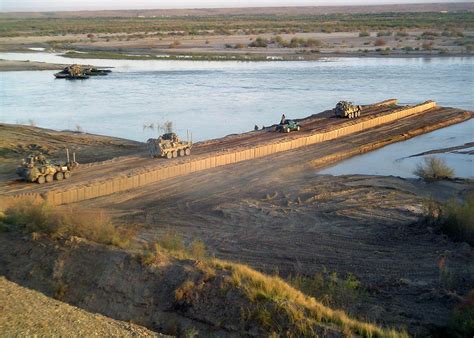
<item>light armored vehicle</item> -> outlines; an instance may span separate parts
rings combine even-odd
[[[341,101],[339,102],[338,102],[334,110],[334,112],[337,117],[346,118],[355,118],[360,116],[362,110],[360,105],[353,105],[352,102],[345,101]]]
[[[292,120],[286,120],[278,125],[277,125],[275,129],[276,131],[289,133],[291,131],[299,131],[301,128],[299,124],[296,121]]]
[[[154,157],[164,157],[169,159],[179,157],[191,155],[192,141],[181,141],[175,133],[166,133],[161,136],[157,139],[150,138],[147,141],[148,148],[151,156]]]
[[[106,75],[111,72],[111,70],[103,69],[99,69],[95,67],[91,66],[83,66],[76,64],[71,65],[65,68],[60,72],[54,74],[56,78],[73,79],[86,79],[91,76]]]
[[[75,154],[73,154],[73,161],[69,161],[69,153],[67,152],[68,161],[66,163],[56,162],[51,162],[42,154],[31,154],[25,158],[17,168],[16,172],[21,178],[27,182],[35,182],[39,184],[48,183],[52,182],[54,180],[61,180],[70,178],[72,170],[76,168],[78,164],[75,160]]]

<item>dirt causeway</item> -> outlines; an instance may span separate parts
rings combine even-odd
[[[314,156],[313,160],[318,160],[325,164],[388,144],[455,123],[464,121],[472,117],[472,113],[452,108],[437,107],[430,103],[413,107],[428,107],[417,113],[407,114],[402,118],[393,117],[400,112],[409,111],[412,107],[400,107],[390,100],[381,104],[363,106],[361,117],[356,119],[342,119],[334,117],[331,110],[300,120],[301,132],[286,134],[275,132],[273,126],[263,130],[233,135],[218,139],[196,143],[191,156],[169,160],[163,159],[153,159],[148,156],[145,145],[133,149],[134,155],[122,156],[100,162],[90,163],[79,167],[70,180],[42,185],[28,184],[16,180],[14,172],[0,177],[1,196],[13,196],[23,193],[32,193],[45,195],[53,204],[61,204],[91,198],[140,186],[168,177],[177,176],[197,170],[198,165],[207,168],[237,161],[237,157],[253,158],[261,156],[257,152],[269,154],[286,149],[291,149],[316,142],[313,146],[303,147],[308,151],[317,151],[318,156]],[[358,129],[362,131],[356,134],[357,143],[350,143],[343,135],[355,133]],[[78,158],[90,158],[86,149],[78,151]],[[62,192],[76,191],[72,200],[67,196],[63,198]],[[226,155],[234,154],[231,162],[227,162]],[[374,121],[379,121],[374,127],[370,128]],[[252,150],[251,154],[245,154],[246,150]],[[2,126],[7,132],[9,126]]]

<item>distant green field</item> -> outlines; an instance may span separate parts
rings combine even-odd
[[[288,16],[256,15],[252,16],[234,15],[170,17],[142,18],[135,17],[131,18],[118,17],[108,18],[30,18],[4,18],[0,19],[0,36],[4,37],[46,35],[124,33],[139,33],[183,35],[225,34],[232,34],[236,33],[245,34],[315,32],[357,31],[368,30],[382,30],[386,29],[397,30],[418,28],[423,29],[474,29],[474,12],[453,12],[451,13],[393,13],[371,14],[345,14]]]

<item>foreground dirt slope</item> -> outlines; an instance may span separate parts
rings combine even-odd
[[[245,336],[264,337],[273,332],[286,336],[318,335],[332,337],[341,337],[347,334],[388,336],[389,332],[379,327],[350,319],[344,314],[324,306],[317,301],[294,289],[279,279],[265,276],[246,267],[213,259],[205,261],[171,256],[161,250],[150,257],[96,244],[76,237],[65,238],[54,241],[38,234],[29,239],[14,231],[0,234],[0,274],[24,286],[38,290],[50,296],[54,295],[69,303],[87,310],[100,313],[116,319],[130,321],[170,334],[187,337],[197,333],[205,337],[240,337]],[[275,322],[265,321],[265,313],[276,315]],[[34,318],[41,321],[41,315]],[[391,337],[398,337],[395,331]]]
[[[0,310],[2,314],[0,318],[0,331],[3,336],[66,336],[121,336],[160,337],[162,336],[145,328],[131,323],[122,322],[108,318],[99,314],[93,314],[46,296],[39,292],[21,286],[8,280],[4,277],[0,277]]]

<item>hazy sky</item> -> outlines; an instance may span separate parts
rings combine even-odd
[[[293,1],[287,0],[186,0],[85,0],[0,0],[0,11],[53,11],[76,10],[126,9],[148,9],[171,8],[228,7],[272,6],[283,6],[340,5],[377,4],[436,2],[457,2],[462,0],[357,0],[353,1],[349,0],[295,0]]]

